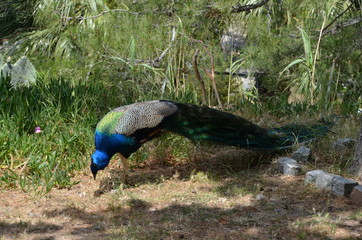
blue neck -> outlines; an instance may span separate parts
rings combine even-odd
[[[127,158],[134,152],[138,150],[141,145],[135,138],[119,134],[108,134],[97,131],[95,133],[95,140],[96,150],[92,156],[92,163],[97,164],[97,170],[101,170],[105,168],[108,164],[113,155],[118,152]]]
[[[96,150],[98,150],[104,152],[111,158],[114,154],[118,152],[122,154],[125,158],[128,158],[133,152],[137,151],[141,144],[132,137],[127,136],[119,134],[107,134],[96,131],[95,134],[95,140]]]

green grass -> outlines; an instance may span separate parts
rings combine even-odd
[[[99,117],[109,110],[107,106],[118,105],[116,94],[110,94],[111,90],[106,88],[101,84],[88,85],[79,83],[73,85],[63,79],[51,79],[47,81],[40,78],[35,86],[14,89],[10,87],[8,79],[1,79],[0,84],[0,126],[2,130],[0,134],[0,164],[1,168],[0,187],[19,187],[24,190],[33,190],[41,192],[47,192],[54,186],[64,188],[76,184],[70,179],[78,171],[83,170],[89,161],[89,157],[93,148],[93,132]],[[33,133],[36,127],[41,127],[42,132],[37,134]]]
[[[120,85],[108,82],[105,84],[100,81],[74,82],[60,78],[39,77],[35,85],[29,87],[11,88],[9,78],[0,78],[0,85],[0,139],[0,188],[19,188],[25,191],[34,191],[40,193],[46,193],[54,187],[61,188],[68,188],[76,184],[72,179],[78,172],[87,172],[90,156],[94,148],[93,135],[97,123],[103,115],[113,108],[135,101],[135,97],[122,93]],[[186,159],[189,149],[192,145],[189,141],[173,135],[166,135],[151,143],[144,151],[140,151],[131,158],[131,162],[138,163],[150,157],[158,159],[166,152],[171,156]],[[160,98],[148,92],[146,96],[140,96],[139,100]],[[36,134],[35,127],[40,127],[43,132]],[[176,97],[169,93],[165,98],[172,99]],[[188,101],[181,96],[180,101]],[[162,146],[167,141],[168,145]]]
[[[121,93],[118,86],[110,83],[104,84],[100,81],[94,82],[73,82],[60,78],[52,78],[40,77],[34,86],[14,89],[10,87],[9,79],[0,79],[0,139],[0,188],[19,188],[25,191],[34,191],[40,193],[46,193],[54,187],[61,188],[68,188],[77,183],[73,177],[80,173],[87,173],[91,154],[94,148],[93,135],[96,124],[106,112],[115,107],[133,102],[133,98]],[[249,161],[240,152],[229,149],[212,151],[213,147],[209,148],[200,148],[187,139],[173,134],[165,134],[158,138],[146,144],[130,158],[131,163],[138,164],[148,159],[161,162],[166,166],[173,165],[177,162],[191,163],[195,160],[206,157],[210,160],[219,162],[224,171],[230,174],[237,174],[241,169],[231,167],[235,161],[235,166]],[[324,162],[330,163],[329,168],[338,173],[345,169],[352,153],[345,154],[341,160],[334,153],[328,153],[331,142],[318,145],[324,157],[317,165],[325,165]],[[291,111],[283,98],[272,100],[280,103],[273,106],[266,104],[263,111],[276,115],[285,115]],[[198,172],[192,175],[193,181],[214,181],[219,177],[214,174],[214,169],[209,169],[205,161],[205,173]],[[235,195],[247,194],[251,189],[238,188],[238,184],[231,183],[230,185],[216,190],[217,192]],[[165,98],[183,102],[191,102],[198,97],[190,93],[188,97],[182,96],[176,97],[171,90],[165,94]],[[249,119],[260,114],[256,112],[253,105],[246,105],[241,108],[245,117]],[[159,98],[155,94],[146,93],[138,100]],[[345,133],[344,137],[355,137],[342,130],[347,127],[341,123],[340,131]],[[42,132],[38,134],[33,133],[36,127],[41,127]],[[286,106],[277,108],[275,106]]]

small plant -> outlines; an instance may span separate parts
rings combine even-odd
[[[295,89],[295,93],[303,95],[303,101],[307,102],[308,105],[313,105],[315,102],[315,92],[317,88],[315,77],[315,62],[314,57],[313,59],[314,54],[311,48],[311,43],[309,35],[301,28],[300,29],[301,35],[303,40],[304,50],[304,58],[299,58],[295,60],[286,66],[281,73],[282,74],[288,70],[292,67],[296,65],[299,67],[298,72],[299,77],[295,78],[289,85],[292,89]]]
[[[0,134],[0,187],[19,187],[26,191],[36,191],[42,193],[50,191],[53,187],[66,188],[77,183],[70,179],[79,171],[83,171],[88,164],[90,154],[93,147],[93,132],[99,116],[109,109],[99,107],[103,105],[118,105],[116,96],[101,84],[95,83],[91,85],[81,84],[73,85],[61,79],[48,79],[38,78],[36,83],[28,88],[12,88],[8,78],[0,78],[0,126],[3,130]]]

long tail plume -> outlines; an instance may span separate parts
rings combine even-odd
[[[235,146],[252,150],[279,150],[291,147],[297,142],[308,142],[327,133],[331,123],[323,123],[310,126],[290,124],[279,128],[267,129],[261,127],[245,119],[232,114],[205,107],[196,106],[191,104],[175,103],[179,109],[178,113],[170,120],[167,129],[193,140],[206,140],[225,145]]]

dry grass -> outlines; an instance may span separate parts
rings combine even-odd
[[[76,177],[82,182],[69,190],[54,190],[46,196],[33,196],[17,191],[1,191],[2,206],[0,213],[0,233],[3,239],[362,239],[362,209],[354,205],[347,199],[335,197],[329,193],[304,185],[302,177],[287,177],[276,174],[273,164],[264,165],[230,173],[230,168],[215,164],[209,163],[210,170],[205,169],[207,165],[194,163],[174,165],[151,161],[133,170],[129,178],[129,186],[117,185],[121,171],[114,163],[109,171],[102,174],[99,187],[89,176]]]

